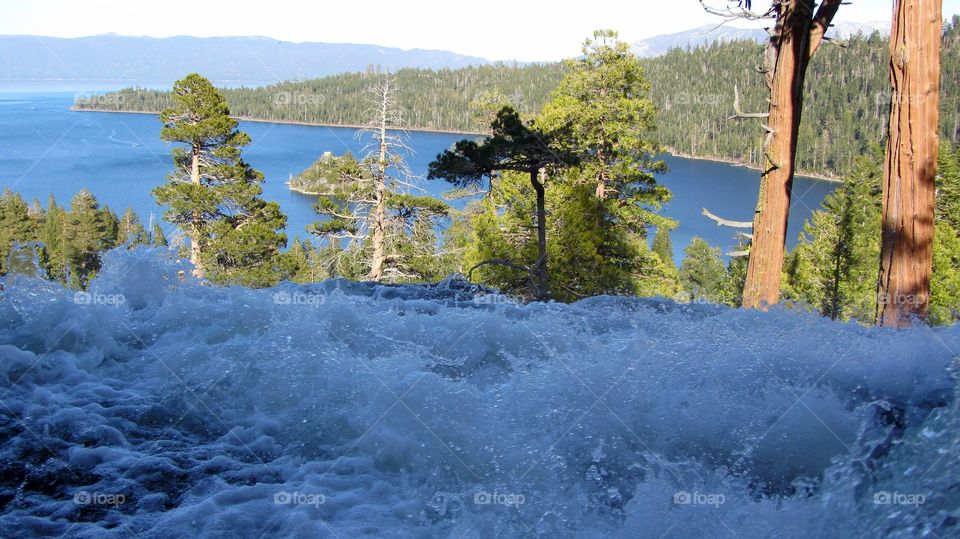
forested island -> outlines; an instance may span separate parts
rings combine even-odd
[[[741,95],[740,109],[750,112],[766,109],[765,87],[757,66],[761,63],[765,47],[752,41],[736,41],[685,50],[675,49],[664,56],[640,60],[650,88],[651,98],[660,111],[655,136],[660,145],[679,155],[724,160],[759,167],[762,160],[759,150],[764,134],[755,123],[730,119],[735,113],[735,89]],[[796,162],[801,173],[838,179],[853,170],[855,158],[882,141],[889,98],[887,38],[877,33],[827,45],[813,58],[807,77],[807,94]],[[509,104],[526,116],[539,112],[568,69],[562,62],[519,66],[500,64],[450,70],[402,69],[396,72],[398,105],[405,128],[465,132],[484,132],[490,117],[477,113],[492,104]],[[330,125],[361,126],[367,121],[368,103],[367,88],[376,74],[370,71],[256,88],[223,89],[234,115],[241,118]],[[960,91],[957,78],[948,74],[960,72],[960,17],[945,25],[942,53],[943,73],[940,123],[944,137],[955,145],[960,139]],[[85,110],[157,112],[170,105],[168,92],[133,88],[76,102],[76,109]]]

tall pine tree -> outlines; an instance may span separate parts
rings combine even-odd
[[[250,143],[250,137],[237,129],[239,123],[229,115],[229,109],[223,95],[205,78],[195,73],[175,83],[172,97],[173,106],[161,112],[162,140],[185,144],[172,150],[174,169],[167,184],[153,190],[158,203],[170,207],[164,215],[168,221],[183,228],[190,239],[190,256],[197,276],[209,278],[216,282],[261,286],[275,283],[280,274],[278,257],[287,240],[282,231],[287,221],[278,205],[261,199],[263,175],[249,166],[241,157],[242,148]]]

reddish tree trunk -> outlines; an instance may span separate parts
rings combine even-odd
[[[781,3],[768,49],[767,82],[770,89],[768,132],[758,203],[755,213],[748,271],[743,292],[743,307],[748,308],[764,308],[779,301],[782,268],[785,255],[787,228],[795,167],[796,148],[803,105],[803,92],[806,70],[812,57],[823,40],[824,35],[839,7],[841,0],[824,0],[815,16],[812,11],[812,3],[804,0],[789,0]]]
[[[883,230],[878,295],[877,324],[889,327],[906,327],[916,318],[925,319],[929,302],[934,226],[935,182],[938,147],[940,72],[940,50],[942,26],[942,0],[896,0],[890,43],[891,110],[883,180]]]

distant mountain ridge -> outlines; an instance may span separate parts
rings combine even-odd
[[[766,30],[759,28],[739,28],[728,25],[708,25],[677,33],[659,35],[632,43],[632,51],[640,57],[656,57],[662,55],[674,48],[684,49],[718,43],[723,43],[740,40],[749,40],[764,43],[768,37]],[[883,34],[889,34],[890,24],[882,22],[864,23],[841,22],[834,25],[828,33],[828,37],[845,39],[859,34],[868,35],[875,31],[879,31]]]
[[[191,72],[199,72],[217,82],[252,83],[273,83],[285,80],[306,80],[347,72],[363,71],[372,64],[393,70],[405,67],[436,69],[457,68],[491,63],[487,59],[437,50],[414,49],[410,50],[373,45],[308,42],[294,43],[263,37],[222,37],[204,38],[180,36],[166,38],[134,37],[107,34],[90,37],[64,38],[32,36],[0,36],[0,79],[17,80],[108,80],[134,84],[144,81],[174,81]]]

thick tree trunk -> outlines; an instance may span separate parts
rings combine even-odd
[[[541,173],[541,169],[532,169],[530,172],[530,178],[531,184],[536,193],[537,215],[537,233],[538,259],[536,263],[533,267],[534,279],[537,290],[534,291],[534,296],[538,299],[544,299],[548,297],[549,293],[549,285],[547,269],[546,217],[545,202],[545,191],[544,184],[540,181],[539,176]]]
[[[194,267],[193,273],[196,278],[203,278],[205,273],[201,261],[201,250],[202,218],[199,212],[194,211],[192,218],[190,237],[190,258],[191,262]],[[197,186],[201,186],[200,175],[200,152],[198,148],[193,148],[192,154],[191,171],[191,183]]]
[[[840,0],[824,0],[814,17],[811,1],[789,0],[780,4],[777,20],[769,45],[766,76],[770,91],[768,130],[758,204],[755,211],[753,233],[748,270],[743,293],[743,307],[748,308],[764,308],[779,301],[782,269],[785,256],[787,228],[794,175],[798,134],[802,114],[804,81],[809,62],[819,46],[840,4]]]
[[[375,205],[374,209],[372,245],[373,249],[369,279],[375,281],[379,281],[383,278],[386,255],[386,179],[387,157],[387,125],[386,127],[388,100],[384,93],[381,103],[379,130],[379,152],[377,170],[375,177]]]
[[[942,26],[942,0],[896,0],[890,43],[891,56],[890,71],[892,98],[883,185],[883,228],[878,295],[877,324],[889,327],[909,326],[914,318],[926,318],[929,301],[934,227],[935,181],[937,161],[940,77],[940,49]]]

